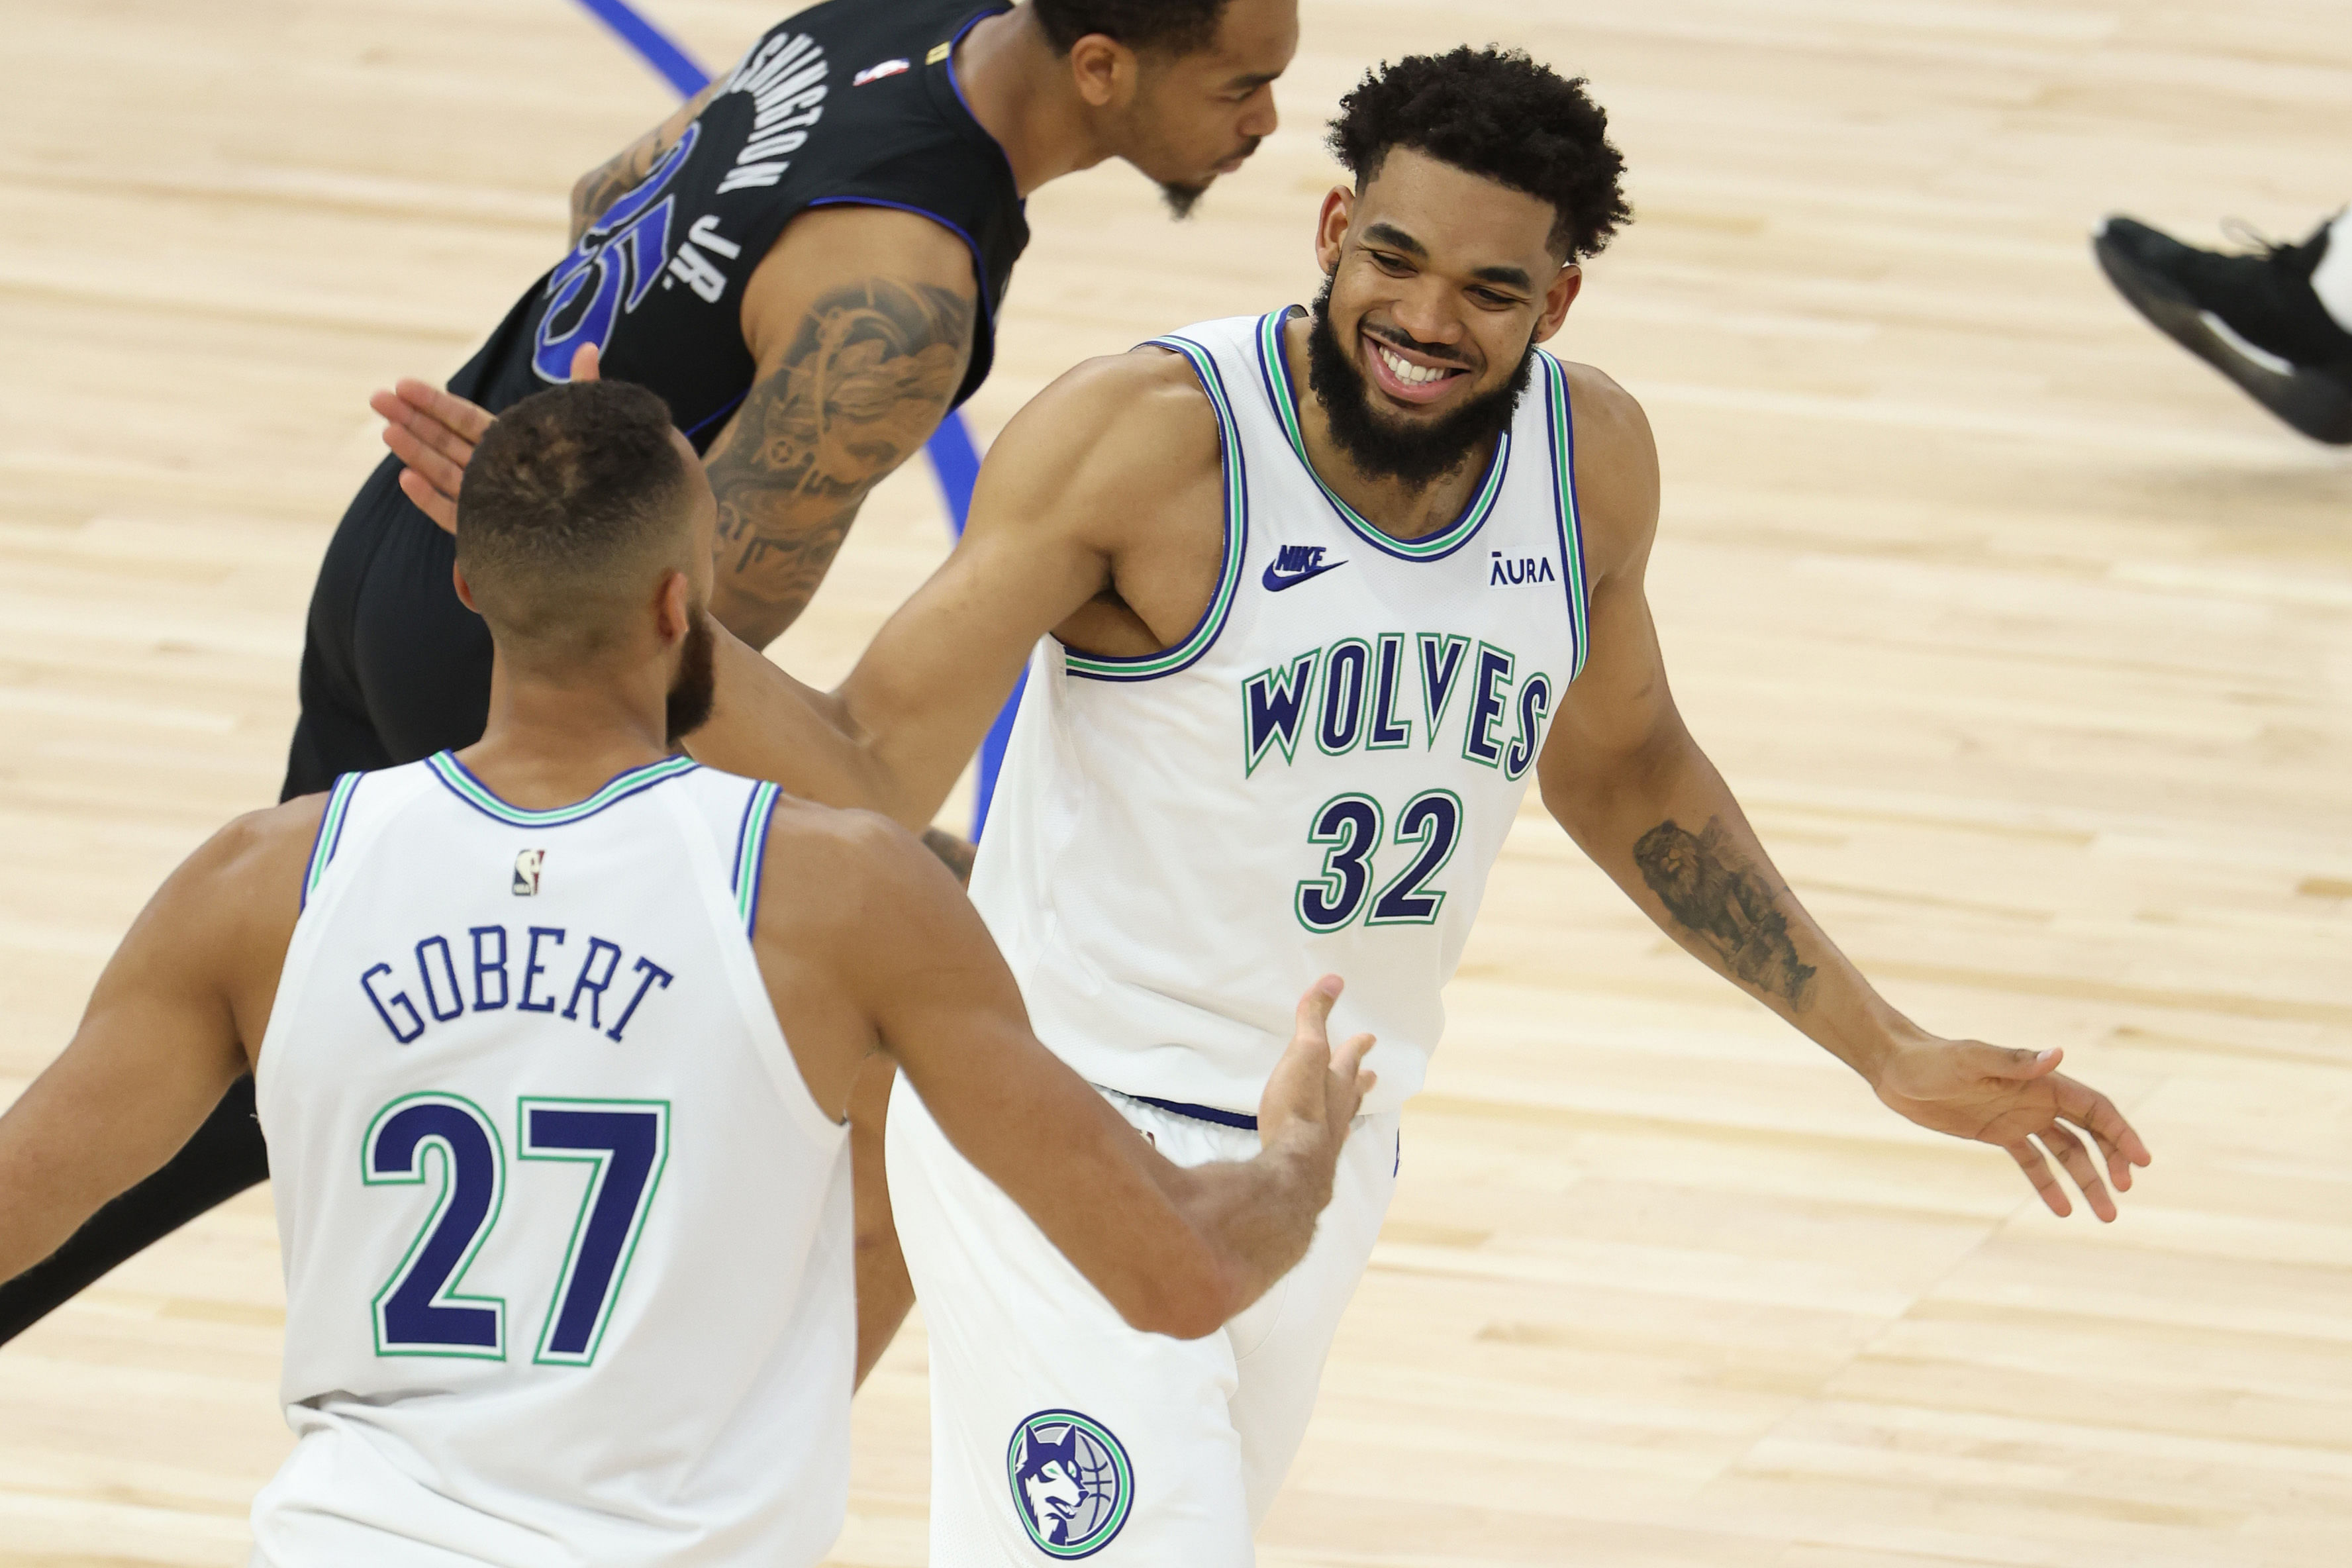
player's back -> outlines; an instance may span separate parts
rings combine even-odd
[[[344,778],[329,802],[257,1075],[289,1282],[284,1400],[300,1442],[254,1508],[257,1563],[814,1563],[832,1542],[845,1505],[854,1321],[847,1143],[809,1096],[775,1020],[748,938],[772,789],[671,759],[620,775],[587,802],[547,813],[509,807],[444,752],[410,766]]]

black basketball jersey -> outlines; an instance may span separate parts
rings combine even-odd
[[[1013,174],[1003,151],[970,113],[952,74],[951,47],[974,23],[1011,7],[966,0],[826,0],[773,26],[723,79],[724,86],[642,182],[597,217],[568,257],[535,283],[449,387],[496,413],[567,376],[573,352],[583,343],[598,344],[604,376],[642,384],[660,395],[698,451],[706,449],[751,386],[757,366],[744,342],[739,312],[744,284],[790,220],[811,206],[873,205],[920,213],[955,232],[971,249],[982,304],[968,371],[954,400],[961,405],[984,380],[992,361],[993,320],[1028,233]]]

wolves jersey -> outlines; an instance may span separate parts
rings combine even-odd
[[[833,1542],[845,1508],[854,1325],[846,1135],[811,1100],[777,1023],[749,942],[773,788],[670,759],[623,773],[579,805],[539,812],[508,805],[445,752],[409,766],[341,779],[324,815],[257,1073],[289,1290],[282,1397],[299,1444],[254,1506],[257,1564],[814,1564]]]
[[[1324,484],[1307,460],[1276,313],[1206,323],[1154,342],[1191,361],[1221,425],[1226,500],[1223,569],[1205,615],[1181,644],[1146,658],[1087,656],[1046,638],[1034,656],[971,883],[972,896],[1016,974],[1039,1037],[1092,1081],[1130,1094],[1245,1115],[1290,1033],[1297,994],[1323,972],[1346,978],[1331,1033],[1375,1032],[1380,1081],[1365,1110],[1390,1110],[1418,1089],[1444,1024],[1442,1001],[1559,697],[1585,656],[1585,584],[1576,514],[1568,385],[1559,363],[1538,351],[1532,380],[1464,513],[1438,531],[1405,541],[1382,534]]]

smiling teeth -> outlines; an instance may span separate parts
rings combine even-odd
[[[1376,352],[1397,380],[1406,384],[1422,384],[1435,381],[1454,373],[1443,369],[1415,365],[1385,348],[1376,347]]]

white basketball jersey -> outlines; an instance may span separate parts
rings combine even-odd
[[[576,806],[533,812],[507,805],[446,754],[339,782],[329,800],[258,1066],[258,1110],[268,1145],[289,1294],[282,1395],[298,1447],[254,1505],[255,1562],[272,1564],[814,1564],[832,1544],[845,1510],[855,1326],[846,1134],[812,1101],[777,1023],[748,940],[774,788],[670,759],[624,773]]]
[[[1585,587],[1574,499],[1568,386],[1557,361],[1538,352],[1533,380],[1464,514],[1443,530],[1408,541],[1383,535],[1325,485],[1307,459],[1278,312],[1201,324],[1154,342],[1189,358],[1220,420],[1225,479],[1224,566],[1206,614],[1181,644],[1147,658],[1086,656],[1046,638],[1034,656],[972,877],[971,894],[1017,976],[1038,1035],[1081,1074],[1118,1091],[1239,1113],[1254,1112],[1304,987],[1327,971],[1346,978],[1332,1033],[1375,1032],[1380,1082],[1365,1110],[1390,1110],[1418,1089],[1444,1024],[1442,1001],[1558,701],[1584,658]]]

